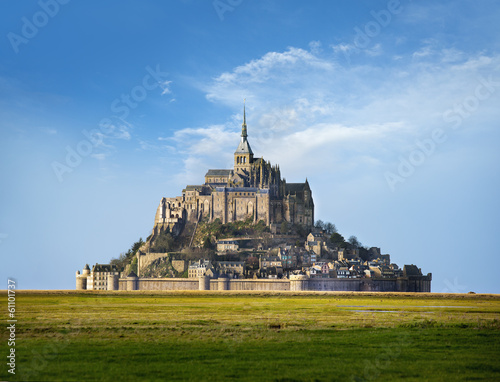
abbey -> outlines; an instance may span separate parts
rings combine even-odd
[[[201,220],[212,221],[219,218],[222,223],[251,219],[255,222],[263,221],[269,226],[285,221],[291,224],[297,224],[309,229],[313,228],[314,220],[314,204],[310,187],[307,180],[303,183],[287,183],[281,176],[279,165],[273,165],[262,158],[255,158],[247,138],[246,112],[244,108],[241,138],[234,154],[234,169],[211,169],[206,173],[204,183],[200,185],[188,185],[182,192],[182,196],[167,198],[162,198],[156,212],[154,233],[157,234],[168,227],[171,232],[181,231],[184,222],[196,222]]]

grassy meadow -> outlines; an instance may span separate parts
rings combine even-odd
[[[16,291],[16,375],[7,374],[8,366],[3,361],[0,371],[0,380],[13,381],[226,381],[353,381],[394,380],[421,381],[500,380],[500,295],[459,295],[372,293],[315,293],[145,292]],[[7,294],[3,290],[0,295],[3,324],[1,346],[3,360],[8,359]]]

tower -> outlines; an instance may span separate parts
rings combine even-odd
[[[244,115],[242,127],[241,140],[234,154],[234,168],[236,172],[243,170],[249,170],[253,161],[253,153],[247,139],[246,111],[244,106]]]

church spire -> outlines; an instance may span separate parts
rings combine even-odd
[[[244,118],[242,126],[242,132],[241,136],[244,138],[246,138],[248,136],[247,133],[246,116],[246,112],[245,107],[246,98],[244,101]]]
[[[253,153],[251,148],[247,139],[248,133],[247,135],[246,112],[246,106],[244,102],[243,118],[241,140],[234,154],[234,159],[235,169],[244,169],[245,171],[250,169],[253,162]]]

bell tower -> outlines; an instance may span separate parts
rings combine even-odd
[[[253,161],[253,153],[247,139],[247,134],[246,115],[245,104],[244,107],[244,115],[242,127],[241,140],[234,154],[234,167],[235,171],[242,170],[249,170]]]

